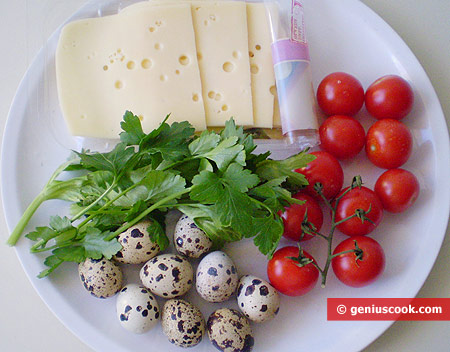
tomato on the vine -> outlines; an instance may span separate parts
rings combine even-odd
[[[292,197],[305,202],[302,204],[293,204],[286,208],[284,212],[280,215],[283,221],[284,227],[283,236],[294,241],[302,241],[310,239],[315,236],[302,232],[302,225],[306,213],[307,217],[307,221],[311,223],[315,227],[316,231],[320,231],[323,223],[323,215],[321,207],[314,198],[301,192],[294,195]]]
[[[280,249],[275,252],[272,258],[268,263],[267,269],[267,273],[270,283],[280,292],[289,296],[298,296],[306,294],[314,288],[319,278],[319,271],[311,262],[303,266],[298,266],[301,264],[289,257],[298,258],[300,251],[298,247],[290,246]],[[303,251],[303,256],[305,259],[315,261],[311,255],[305,251]]]
[[[309,183],[305,190],[308,194],[318,198],[318,195],[314,188],[315,184],[319,181],[322,185],[322,192],[326,199],[332,199],[341,189],[343,184],[344,176],[343,170],[338,160],[328,152],[322,151],[318,151],[309,153],[317,157],[306,166],[295,170],[295,171],[304,175]]]
[[[333,255],[346,251],[356,250],[353,252],[349,252],[337,256],[332,259],[332,268],[337,278],[346,285],[354,287],[362,287],[368,285],[376,280],[381,275],[384,270],[385,264],[385,254],[380,244],[372,238],[364,236],[356,236],[345,240],[338,245],[334,250]]]
[[[352,75],[342,72],[336,72],[328,75],[322,80],[317,89],[317,101],[319,106],[327,116],[340,114],[352,116],[357,113],[361,108],[364,102],[364,90],[360,82]]]
[[[378,119],[382,119],[387,118],[399,120],[405,117],[412,110],[414,99],[414,95],[411,87],[407,81],[400,77],[395,75],[387,75],[378,79],[370,85],[365,94],[365,104],[368,111],[371,115]]]
[[[356,211],[364,211],[362,218],[355,216],[337,225],[337,229],[349,236],[356,236],[365,235],[373,231],[380,224],[383,214],[383,207],[381,202],[375,192],[366,187],[362,186],[353,188],[340,198],[339,202],[336,209],[335,221],[339,222],[355,214]],[[335,198],[338,199],[342,194],[348,190],[348,186]],[[369,220],[363,218],[367,217]]]
[[[409,171],[402,169],[391,169],[384,172],[377,180],[374,189],[375,193],[377,194],[381,201],[385,210],[394,213],[399,213],[404,211],[410,207],[416,200],[419,194],[420,188],[417,178]]]
[[[379,167],[388,169],[397,168],[404,164],[410,157],[412,150],[412,136],[407,126],[405,126],[402,122],[392,119],[383,119],[374,123],[369,129],[367,133],[365,151],[370,161],[375,165]]]
[[[363,149],[365,142],[365,132],[363,127],[360,122],[350,116],[342,115],[335,115],[327,118],[321,125],[319,129],[320,143],[321,141],[320,147],[334,156],[338,159],[348,159],[354,157]]]

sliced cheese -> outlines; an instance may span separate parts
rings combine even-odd
[[[68,24],[62,30],[56,54],[56,63],[58,94],[63,113],[72,134],[86,137],[117,138],[120,131],[120,122],[125,111],[130,110],[141,118],[144,131],[148,132],[157,127],[165,116],[170,113],[169,122],[189,120],[198,131],[206,128],[200,77],[198,65],[190,4],[179,3],[162,6],[146,7],[137,11],[121,13],[117,15],[76,21]]]
[[[245,9],[242,2],[238,3],[226,1],[191,0],[151,0],[127,6],[123,11],[138,11],[149,6],[155,6],[180,1],[191,4],[199,55],[200,72],[202,80],[207,126],[224,126],[224,121],[233,116],[237,123],[252,127],[272,128],[274,96],[270,93],[270,88],[275,85],[270,45],[272,40],[265,5],[261,3],[247,3]],[[246,70],[250,70],[250,77],[253,117],[253,121],[248,118],[242,120],[242,115],[248,115],[250,108],[248,100],[248,75]],[[231,74],[224,69],[233,68],[236,62],[239,67]],[[244,41],[248,34],[248,51],[243,49],[245,45]],[[247,32],[244,28],[244,11],[246,11]],[[246,59],[241,56],[249,52],[249,64]],[[232,15],[234,11],[238,16]],[[235,89],[241,87],[240,91]]]
[[[273,90],[275,86],[275,80],[272,59],[271,46],[272,40],[265,4],[261,3],[247,3],[248,40],[249,46],[249,51],[251,78],[254,121],[254,127],[269,128],[273,128],[274,97]]]
[[[247,126],[253,126],[253,116],[250,67],[248,53],[248,40],[246,6],[244,2],[238,1],[192,1],[192,11],[202,84],[207,126],[223,126],[227,120],[233,117],[238,125]]]

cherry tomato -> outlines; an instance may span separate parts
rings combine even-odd
[[[380,199],[385,210],[394,213],[399,213],[404,211],[414,204],[419,194],[420,187],[417,178],[409,171],[402,169],[391,169],[384,172],[377,180],[374,189],[375,192]]]
[[[319,85],[317,91],[317,103],[326,115],[354,115],[360,110],[364,102],[364,90],[360,82],[352,75],[342,72],[336,72],[330,74],[323,79]]]
[[[306,233],[302,236],[303,233],[301,226],[305,216],[305,212],[307,215],[307,220],[313,224],[317,231],[320,231],[323,223],[323,214],[319,203],[312,197],[303,193],[297,193],[292,197],[306,202],[301,205],[295,204],[285,208],[287,209],[280,215],[283,220],[284,228],[283,236],[294,241],[299,241],[301,237],[302,241],[310,239],[315,236]]]
[[[327,199],[333,198],[342,188],[344,176],[342,168],[337,159],[329,153],[324,151],[318,151],[309,153],[317,157],[305,167],[295,170],[295,171],[304,175],[310,184],[305,188],[305,192],[315,197],[319,197],[314,188],[315,182],[321,182],[323,187],[322,192]]]
[[[338,222],[353,215],[357,209],[361,209],[366,212],[368,212],[365,216],[371,220],[363,220],[357,217],[354,217],[341,223],[337,227],[341,232],[349,236],[356,236],[365,235],[373,231],[380,224],[383,214],[383,207],[381,202],[375,192],[366,187],[362,186],[351,190],[342,197],[339,202],[336,209],[335,221]],[[346,187],[337,197],[338,199],[349,187]]]
[[[267,269],[267,273],[270,283],[280,292],[289,296],[298,296],[306,294],[313,289],[317,282],[319,277],[319,271],[312,263],[299,267],[297,262],[287,257],[298,257],[299,253],[299,247],[289,246],[277,250],[272,258],[268,263]],[[302,256],[314,260],[312,256],[304,250]]]
[[[369,237],[363,236],[357,236],[345,240],[336,247],[333,254],[355,249],[355,240],[358,247],[363,252],[351,252],[339,255],[332,259],[332,268],[337,278],[346,285],[354,287],[362,287],[368,285],[376,280],[382,273],[385,267],[385,255],[383,250],[378,242]]]
[[[412,109],[414,101],[414,95],[411,87],[407,81],[400,77],[395,75],[388,75],[378,79],[370,85],[365,94],[365,104],[368,111],[371,115],[378,119],[382,119],[387,118],[399,120],[405,117]]]
[[[365,132],[363,126],[355,119],[351,117],[343,115],[335,115],[326,119],[322,124],[319,129],[320,143],[321,141],[320,147],[334,156],[338,159],[348,159],[354,157],[363,149],[365,142]]]
[[[391,169],[392,168],[397,168],[404,164],[410,157],[412,150],[412,136],[408,128],[402,123],[393,119],[384,119],[376,122],[370,127],[367,133],[365,151],[370,161],[375,165],[381,168]]]

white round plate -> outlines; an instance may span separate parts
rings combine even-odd
[[[295,298],[283,297],[280,313],[274,321],[259,325],[253,324],[256,351],[357,351],[363,349],[391,325],[390,321],[362,322],[343,322],[327,321],[326,311],[327,297],[414,297],[423,284],[436,258],[444,236],[449,214],[450,186],[449,140],[443,114],[432,86],[420,64],[405,44],[393,30],[367,7],[355,0],[304,0],[306,23],[311,55],[314,86],[327,74],[336,71],[343,71],[356,75],[365,87],[384,74],[399,74],[412,83],[416,98],[413,111],[404,120],[414,135],[414,149],[412,157],[404,166],[419,178],[422,193],[414,206],[403,214],[386,214],[381,224],[372,234],[385,249],[387,261],[386,271],[378,281],[366,288],[354,289],[340,284],[330,272],[326,289],[321,289],[319,285],[308,295]],[[33,62],[20,86],[11,109],[4,136],[2,162],[2,180],[4,208],[9,229],[14,227],[29,202],[35,197],[55,168],[67,158],[69,153],[67,147],[76,148],[76,141],[68,135],[61,118],[57,100],[54,73],[54,53],[59,31],[57,31]],[[42,256],[29,254],[30,241],[21,239],[16,249],[25,271],[39,294],[59,319],[76,335],[96,351],[181,351],[170,344],[159,327],[144,335],[136,336],[122,329],[115,317],[115,299],[100,300],[90,296],[80,284],[75,263],[64,265],[48,278],[40,280],[35,277],[44,268]],[[266,260],[248,241],[226,246],[226,250],[235,261],[241,274],[250,273],[266,278]],[[343,163],[347,185],[354,174],[360,174],[368,187],[373,187],[376,179],[383,171],[369,164],[362,152],[355,160]],[[69,20],[112,13],[121,5],[119,0],[106,2],[99,13],[99,2],[92,2],[76,13]],[[41,207],[32,220],[28,229],[47,224],[50,215],[59,213],[64,203],[52,201]],[[306,249],[314,255],[319,262],[323,263],[323,245],[318,238],[305,244]],[[192,293],[187,297],[200,306],[206,317],[220,305],[204,304]],[[191,351],[213,351],[214,347],[206,339]],[[358,115],[366,128],[375,121],[363,110]],[[127,282],[137,282],[136,268],[126,270]],[[337,234],[336,244],[345,237]],[[236,308],[236,302],[230,301],[227,305]]]

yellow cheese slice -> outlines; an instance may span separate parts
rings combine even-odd
[[[262,3],[247,3],[248,38],[251,76],[253,107],[254,119],[254,127],[269,128],[273,128],[274,96],[271,91],[275,85],[275,80],[272,60],[271,47],[272,42],[270,28],[266,12],[266,6]]]
[[[253,116],[250,67],[248,53],[248,40],[246,7],[245,2],[237,1],[192,1],[192,13],[202,85],[206,116],[206,122],[208,126],[223,126],[232,116],[238,125],[247,126],[253,126]]]
[[[76,21],[68,24],[62,30],[56,53],[56,66],[58,93],[62,111],[72,134],[85,137],[118,138],[122,116],[126,110],[130,110],[141,118],[144,131],[148,132],[157,127],[167,114],[171,113],[169,121],[190,121],[198,131],[206,128],[205,115],[190,4],[179,3],[163,6],[143,8],[138,11],[103,17]]]

